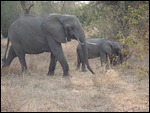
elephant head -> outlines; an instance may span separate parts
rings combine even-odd
[[[60,43],[66,43],[67,41],[71,41],[71,39],[75,39],[75,40],[79,41],[82,46],[83,51],[85,60],[85,63],[90,71],[94,74],[94,73],[89,65],[88,58],[88,52],[85,39],[85,35],[82,27],[81,26],[81,25],[77,17],[73,15],[65,15],[55,14],[51,14],[42,22],[41,26],[43,31],[44,32],[48,35],[52,37],[55,40]]]
[[[122,64],[123,60],[123,58],[121,50],[121,46],[116,42],[112,41],[112,43],[113,53],[118,56],[119,56],[120,63]]]

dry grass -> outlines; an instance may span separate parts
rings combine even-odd
[[[28,73],[22,73],[21,70],[20,64],[17,58],[15,58],[9,68],[2,69],[1,74],[1,111],[26,111],[24,112],[31,111],[64,111],[62,112],[71,111],[69,112],[75,111],[79,112],[86,111],[110,111],[114,112],[123,111],[149,111],[149,76],[144,75],[142,79],[139,79],[140,73],[137,73],[137,68],[126,68],[122,66],[113,67],[106,72],[103,72],[100,63],[99,59],[93,59],[89,60],[92,68],[96,74],[94,75],[88,71],[86,72],[76,71],[76,48],[77,42],[73,41],[63,45],[63,49],[69,65],[71,77],[62,78],[62,68],[58,62],[55,71],[55,76],[47,76],[48,69],[50,58],[49,53],[45,53],[37,55],[26,55],[27,64],[30,69]],[[141,62],[137,62],[134,57],[129,63],[137,65],[140,64],[146,64],[149,60],[149,55],[146,59]],[[5,46],[1,46],[2,54],[4,54]],[[3,42],[6,42],[3,40],[1,45],[5,45]]]

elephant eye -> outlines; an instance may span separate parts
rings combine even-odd
[[[73,32],[74,28],[73,26],[69,26],[68,28],[71,32],[72,30]]]

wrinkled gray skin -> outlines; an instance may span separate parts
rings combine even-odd
[[[8,39],[9,37],[8,44],[10,39],[11,44],[8,55],[7,60],[6,58],[6,54],[4,55],[2,68],[10,65],[12,61],[15,57],[18,57],[21,64],[22,70],[22,71],[26,71],[27,67],[25,58],[25,54],[39,54],[45,52],[51,52],[51,62],[50,60],[48,75],[53,75],[56,65],[56,63],[57,59],[60,63],[62,67],[64,76],[69,75],[69,67],[65,57],[64,54],[61,43],[66,43],[67,41],[71,41],[71,39],[75,39],[80,41],[81,44],[82,42],[82,48],[84,56],[84,61],[90,71],[94,74],[94,73],[89,65],[88,60],[86,43],[85,39],[85,35],[80,23],[77,17],[73,15],[52,14],[51,14],[47,16],[40,17],[29,15],[22,16],[11,25],[8,32]]]
[[[86,41],[87,41],[88,55],[88,59],[90,59],[100,57],[101,61],[101,66],[103,62],[108,63],[108,58],[109,56],[110,60],[112,64],[112,61],[115,56],[119,56],[120,62],[122,65],[123,57],[122,59],[121,47],[117,42],[113,41],[112,41],[108,39],[102,38],[104,39],[96,38],[87,38]],[[85,66],[84,59],[80,43],[77,47],[76,51],[77,53],[77,69],[81,68],[80,67],[80,63],[82,63],[82,71],[86,71]]]

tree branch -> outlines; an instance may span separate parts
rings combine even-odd
[[[24,12],[24,14],[29,14],[31,7],[35,5],[33,4],[32,4],[28,7],[30,8],[26,8],[25,1],[21,1],[20,3],[21,3],[22,8]]]
[[[31,7],[35,5],[33,4],[31,4],[28,9],[29,12],[31,8]]]

